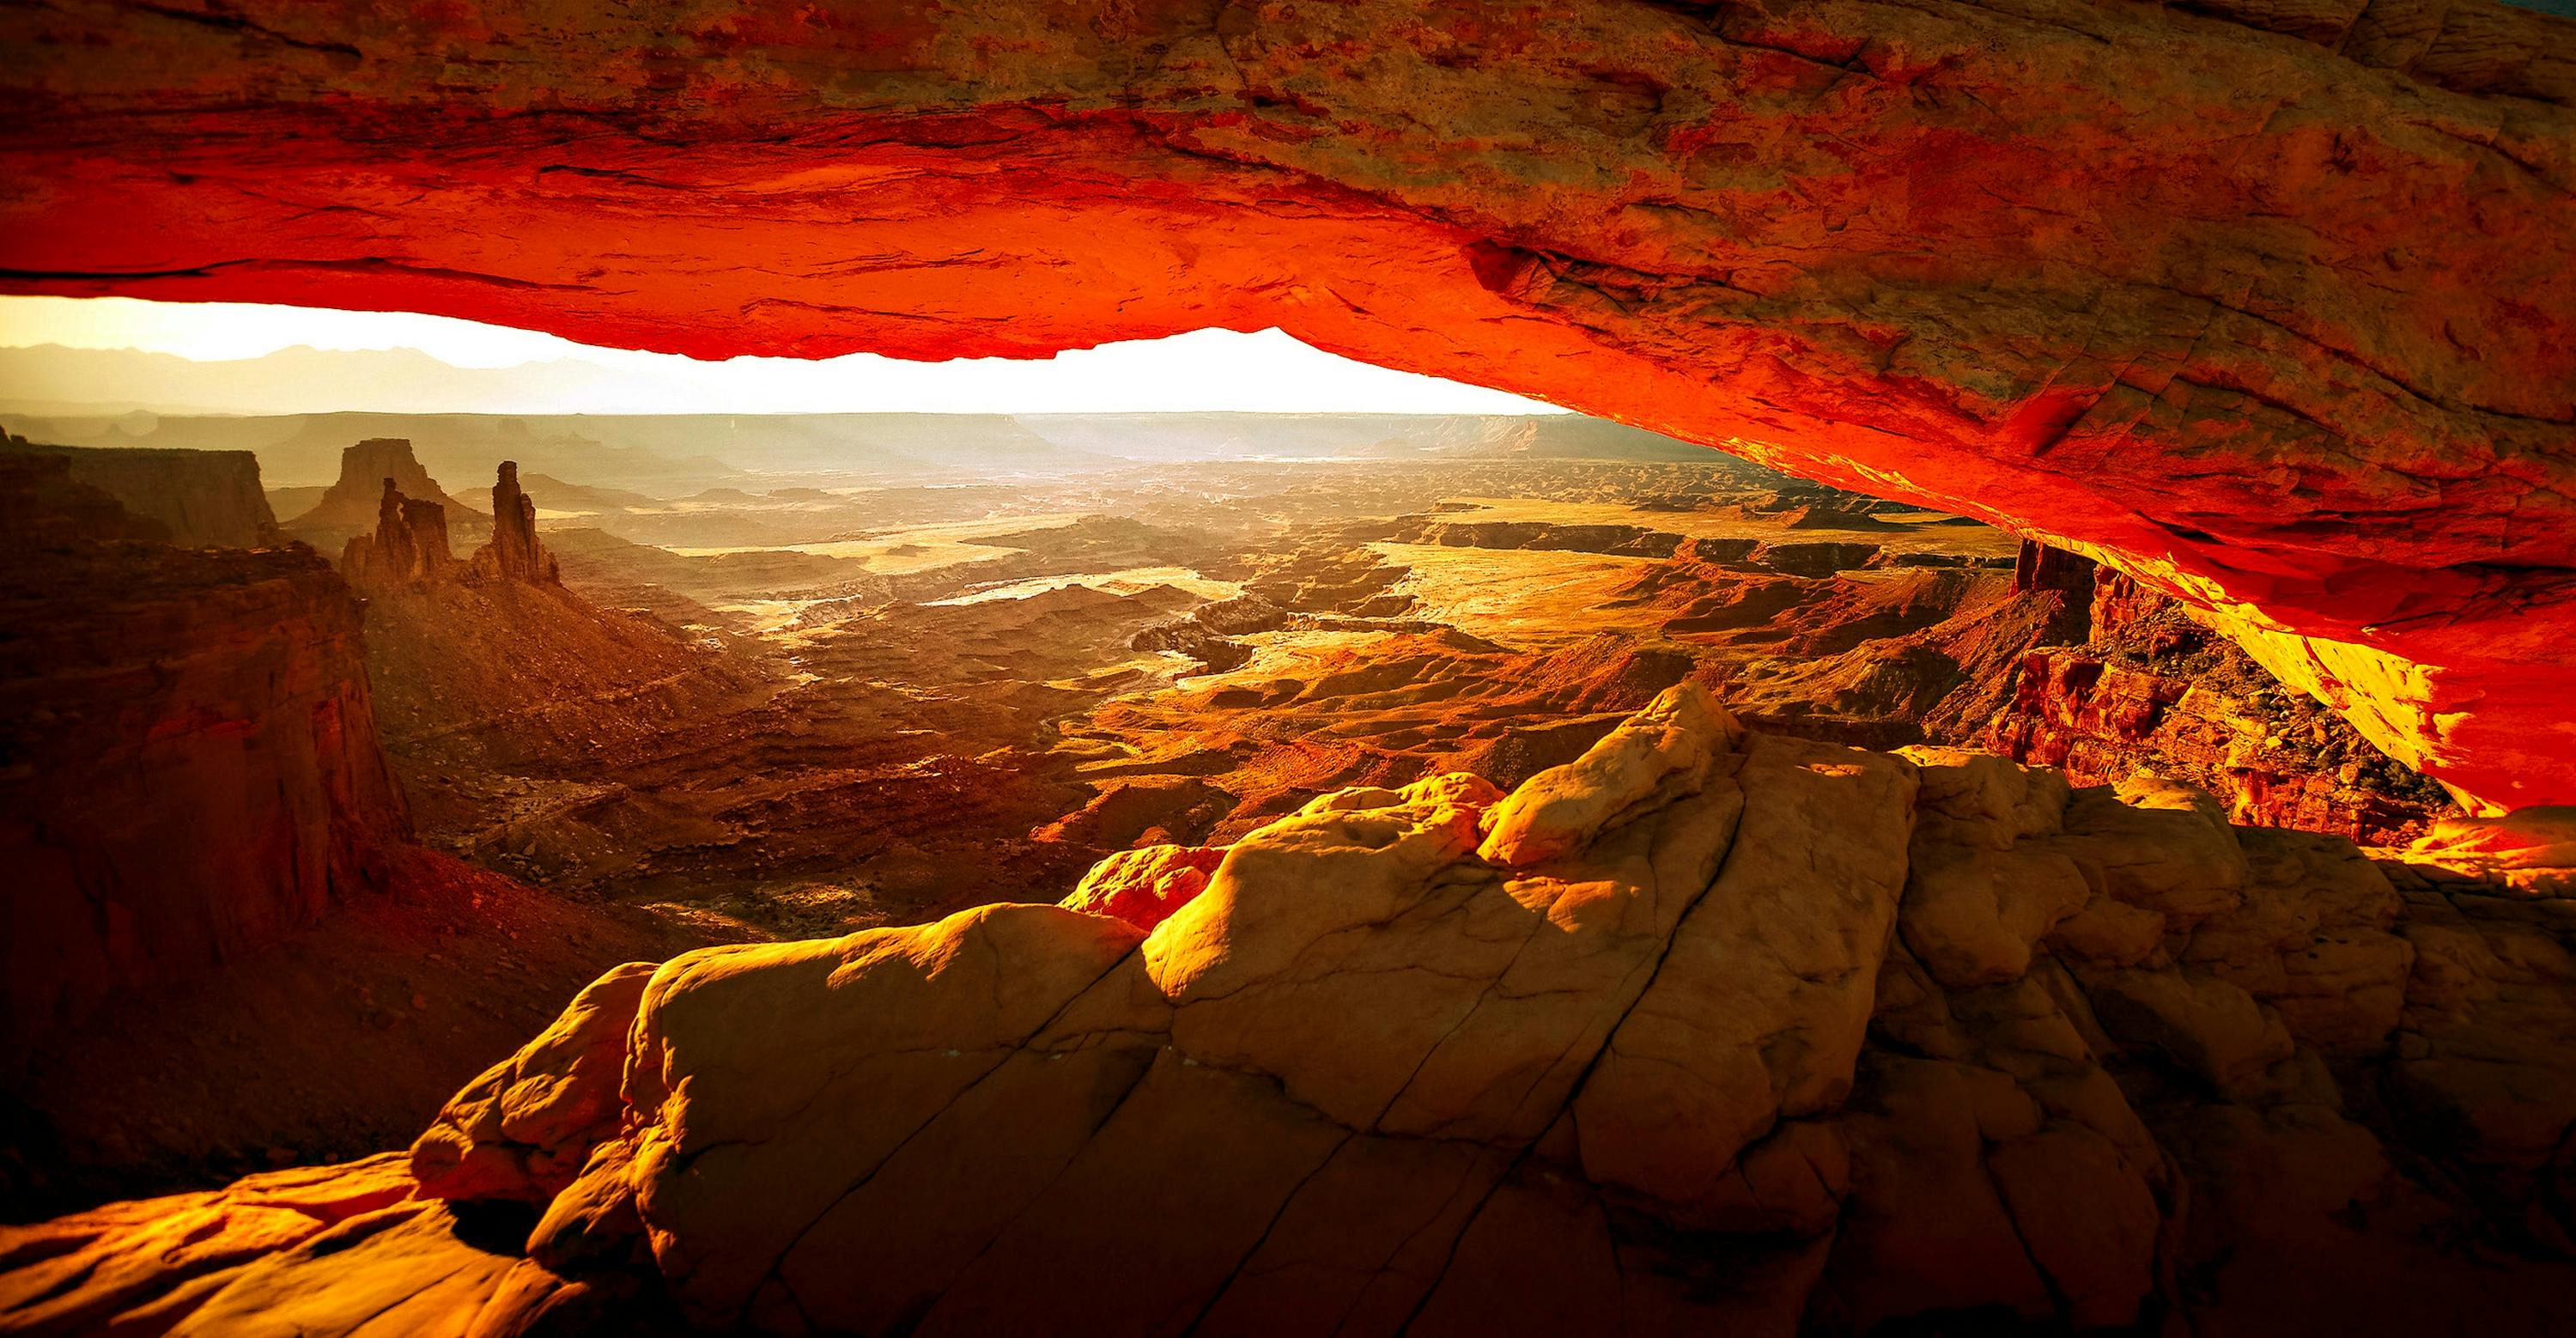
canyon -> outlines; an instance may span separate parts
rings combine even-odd
[[[429,386],[458,371],[414,350],[289,348],[231,364],[51,346],[0,353],[0,974],[0,1335],[1291,1334],[2231,1335],[2576,1332],[2576,30],[2555,0],[1639,0],[983,6],[78,0],[0,9],[0,294],[273,303],[452,316],[691,357],[1035,357],[1214,326],[1546,399],[1576,415],[535,413],[355,412],[346,383]],[[585,376],[576,358],[448,379],[525,390]]]
[[[566,6],[560,23],[437,4],[354,13],[260,0],[220,9],[103,2],[11,12],[2,161],[33,188],[5,202],[6,290],[425,310],[688,354],[1024,355],[1209,326],[1284,329],[1323,349],[1537,395],[1853,487],[2051,538],[2206,611],[2278,678],[2329,703],[2383,750],[2492,812],[2576,800],[2576,745],[2558,687],[2570,622],[2576,216],[2570,190],[2576,33],[2565,19],[2484,0],[2310,6],[2074,0],[1918,3],[1477,5],[1450,9],[1283,3],[1121,7],[1114,13],[709,5],[677,27]]]
[[[2560,897],[2576,887],[2576,831],[2482,819],[2275,681],[2185,606],[2071,555],[1962,519],[1621,436],[1534,459],[1505,427],[1392,455],[1147,461],[932,489],[783,473],[675,497],[488,466],[490,489],[448,487],[398,438],[362,440],[279,530],[340,548],[183,549],[39,444],[19,445],[7,511],[28,555],[7,625],[61,629],[62,581],[99,592],[102,619],[184,584],[166,633],[84,642],[106,682],[179,653],[263,663],[299,644],[284,613],[204,593],[277,569],[332,639],[312,678],[212,676],[221,704],[103,716],[66,686],[79,657],[38,639],[10,680],[57,742],[16,773],[41,819],[20,844],[123,872],[89,808],[197,826],[143,848],[202,852],[183,879],[58,882],[82,924],[149,926],[147,970],[58,951],[13,976],[61,996],[10,1004],[29,1054],[11,1071],[0,1331],[19,1333],[1187,1330],[1878,1331],[1908,1323],[2266,1331],[2288,1315],[2561,1323],[2563,1132],[2576,1120],[2576,979]],[[357,851],[321,881],[220,855],[253,838],[192,743],[125,768],[151,802],[82,781],[76,743],[217,709],[232,740],[339,718],[338,751],[250,788],[304,804],[294,845]],[[459,554],[449,525],[464,497],[490,537]],[[80,943],[49,921],[13,943]]]
[[[1096,868],[1062,907],[1009,903],[834,939],[714,948],[608,970],[519,1052],[462,1087],[404,1153],[0,1230],[0,1321],[16,1332],[869,1332],[1869,1332],[1913,1318],[1994,1327],[2544,1331],[2570,1322],[2562,1131],[2576,1116],[2576,993],[2561,903],[2397,888],[2346,840],[2227,825],[2204,795],[2166,782],[2072,789],[2054,772],[1937,748],[1884,754],[1751,731],[1689,681],[1510,793],[1464,773],[1332,792],[1211,852],[1152,846]]]

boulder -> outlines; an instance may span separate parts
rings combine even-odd
[[[411,1172],[425,1197],[462,1201],[514,1200],[543,1205],[553,1201],[578,1176],[595,1146],[616,1134],[626,1109],[620,1097],[628,1036],[655,963],[629,963],[613,969],[584,989],[550,1027],[509,1059],[480,1075],[447,1104],[411,1149]]]

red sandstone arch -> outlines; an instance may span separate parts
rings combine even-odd
[[[2576,800],[2576,103],[2576,24],[2477,0],[2201,0],[2188,11],[2132,0],[1827,0],[1823,3],[1075,3],[947,7],[920,0],[642,5],[78,0],[2,11],[0,290],[419,309],[688,354],[1021,355],[1206,326],[1267,327],[1367,360],[1512,389],[1741,452],[1823,480],[1928,501],[2072,544],[2197,602],[2289,682],[2315,690],[2389,750],[2494,806]]]

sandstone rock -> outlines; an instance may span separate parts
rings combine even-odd
[[[1911,840],[1909,877],[1899,927],[1912,953],[1942,985],[1958,988],[2018,979],[2029,967],[2034,945],[2093,898],[2093,887],[2076,863],[2058,850],[2024,840],[2058,834],[2070,796],[2062,778],[2050,771],[2023,769],[2003,759],[1940,749],[1913,748],[1899,751],[1918,764],[1920,814]]]
[[[74,478],[69,458],[46,452],[0,450],[0,551],[14,555],[68,550],[103,543],[167,544],[172,538],[168,525],[131,513],[110,493]],[[11,447],[23,446],[24,440],[10,435],[5,444]]]
[[[2576,1152],[2565,1136],[2576,1124],[2576,925],[2553,901],[2527,906],[2475,896],[2410,904],[2401,932],[2417,951],[2389,1080],[2393,1103],[2421,1122],[2435,1143],[2506,1202],[2529,1205],[2519,1211],[2532,1233],[2576,1253],[2576,1221],[2563,1198],[2534,1194],[2539,1185],[2576,1185]]]
[[[2210,791],[2234,823],[2336,832],[2373,844],[2405,838],[2453,808],[2438,788],[2389,758],[2315,699],[2282,681],[2193,617],[2188,607],[2122,577],[2102,585],[2088,609],[2075,609],[2064,639],[2084,644],[2033,649],[2019,656],[2007,702],[1984,726],[1981,744],[2018,760],[2064,768],[2081,785],[2120,781],[2142,770],[2175,777]]]
[[[1010,1059],[1097,982],[1137,943],[1138,932],[1117,921],[1049,907],[997,906],[965,912],[932,926],[863,932],[837,941],[705,949],[664,963],[646,990],[628,1055],[626,1095],[637,1131],[631,1180],[657,1263],[683,1310],[706,1321],[774,1320],[774,1273],[791,1248],[923,1126]]]
[[[2047,1287],[1984,1163],[1986,1145],[2035,1137],[2044,1125],[2041,1113],[2007,1076],[1961,1064],[1889,1057],[1864,1064],[1862,1085],[1855,1091],[1853,1199],[1845,1212],[1827,1277],[1841,1325],[1863,1333],[1895,1317],[1945,1310],[1996,1307],[2036,1320],[2054,1312]]]
[[[2117,900],[2165,915],[2170,928],[2186,929],[2203,918],[2236,908],[2251,874],[2234,832],[2206,794],[2143,774],[2121,785],[2077,791],[2067,809],[2064,834],[2046,843],[2094,871],[2105,891]]]
[[[2576,798],[2560,653],[2569,630],[2572,250],[2567,20],[2497,4],[1831,4],[1790,13],[1616,1],[1561,8],[1286,4],[1261,10],[869,10],[822,22],[725,12],[678,29],[642,13],[571,25],[478,24],[426,3],[352,16],[259,0],[219,24],[174,23],[147,8],[38,10],[16,21],[11,88],[30,116],[0,143],[12,179],[56,184],[10,202],[6,264],[13,290],[409,307],[690,354],[1027,355],[1207,326],[1280,326],[1322,348],[1522,391],[2048,536],[2216,611],[2291,682],[2313,687],[2388,750],[2503,808]],[[531,80],[593,130],[576,144],[520,133]],[[746,309],[742,275],[780,298]]]
[[[2481,1261],[2471,1240],[2483,1227],[2472,1212],[2441,1201],[2401,1173],[2368,1130],[2319,1105],[2293,1103],[2265,1109],[2226,1104],[2194,1107],[2160,1132],[2192,1174],[2194,1200],[2178,1262],[2183,1276],[2207,1298],[2193,1307],[2195,1331],[2230,1338],[2327,1328],[2349,1332],[2554,1333],[2576,1322],[2576,1267],[2560,1259],[2516,1259],[2508,1268]]]
[[[1948,843],[2001,850],[2022,839],[2061,832],[2072,793],[2062,775],[2050,769],[2019,766],[2004,758],[1962,749],[1913,746],[1895,750],[1897,755],[1915,762],[1919,769],[1921,817],[1917,828]]]
[[[349,1165],[285,1170],[247,1178],[225,1189],[119,1204],[31,1226],[0,1227],[0,1331],[30,1335],[164,1331],[240,1272],[345,1222],[398,1204],[412,1192],[401,1154],[387,1154]]]
[[[8,451],[58,456],[68,461],[70,478],[111,495],[129,513],[166,527],[168,541],[187,547],[257,547],[274,545],[280,534],[262,487],[257,457],[249,451],[208,451],[119,447],[110,449],[36,445],[11,436],[5,441]]]
[[[492,493],[493,539],[470,559],[476,571],[486,577],[537,583],[555,584],[560,582],[559,566],[536,536],[536,503],[520,488],[515,461],[500,461]]]
[[[2025,591],[2047,589],[2065,592],[2079,605],[2089,604],[2093,594],[2095,566],[2089,559],[2036,541],[2025,540],[2017,551],[2014,569],[2015,589]]]
[[[310,510],[285,522],[288,531],[314,540],[330,540],[367,533],[382,521],[386,484],[406,499],[438,505],[447,521],[461,524],[480,515],[443,491],[418,462],[408,438],[370,438],[343,448],[339,475],[320,501]]]
[[[1741,830],[1714,885],[1682,921],[1652,982],[1614,1033],[1574,1106],[1584,1168],[1591,1177],[1679,1207],[1716,1193],[1737,1151],[1780,1119],[1829,1110],[1847,1093],[1903,884],[1914,777],[1910,765],[1882,755],[1757,735],[1737,776],[1745,799]]]
[[[1571,765],[1540,773],[1494,809],[1480,855],[1504,867],[1527,867],[1566,855],[1626,814],[1652,806],[1669,794],[1697,789],[1714,752],[1737,746],[1744,731],[1699,683],[1687,682],[1667,692],[1652,707],[1612,733]]]
[[[2340,838],[2210,827],[2202,798],[2152,785],[2066,797],[2049,772],[1918,752],[1913,761],[1710,727],[1684,745],[1668,729],[1696,691],[1674,688],[1584,758],[1502,800],[1471,776],[1335,791],[1237,841],[1197,896],[1152,930],[1056,906],[984,906],[929,925],[684,954],[641,983],[610,1120],[600,1066],[644,969],[612,972],[540,1040],[462,1093],[423,1142],[450,1177],[496,1164],[559,1184],[519,1255],[472,1232],[474,1205],[419,1200],[388,1158],[394,1197],[226,1257],[221,1278],[143,1235],[102,1247],[77,1218],[0,1240],[0,1296],[69,1297],[48,1316],[196,1306],[201,1326],[300,1323],[331,1333],[371,1306],[409,1326],[497,1335],[649,1323],[646,1299],[665,1294],[693,1326],[762,1332],[1818,1333],[1945,1325],[2120,1329],[2168,1316],[2198,1332],[2281,1332],[2310,1310],[2368,1328],[2366,1297],[2414,1323],[2545,1331],[2567,1313],[2564,1128],[2576,1118],[2576,925],[2560,903],[2397,894]],[[1942,911],[1981,858],[1994,870],[2093,860],[2085,911],[2056,925]],[[1504,867],[1476,853],[1511,810],[1555,853]],[[2154,949],[2123,968],[2056,957],[2153,925]],[[2231,902],[2179,881],[2178,869],[2215,851],[2239,860]],[[2008,976],[1945,955],[1999,933],[2022,958]],[[2111,884],[2198,912],[2183,928],[2107,893]],[[2407,981],[2401,1029],[2378,1038],[2390,972]],[[2385,1074],[2345,1119],[2336,1074]],[[2400,1155],[2358,1122],[2383,1099]],[[168,1209],[136,1204],[113,1220],[148,1230]],[[1587,775],[1629,798],[1583,797]]]
[[[628,963],[608,972],[577,995],[556,1022],[512,1057],[484,1073],[451,1100],[411,1150],[411,1171],[425,1197],[453,1200],[516,1200],[547,1205],[574,1181],[596,1145],[616,1134],[625,1109],[619,1095],[629,1032],[655,963]]]
[[[2519,895],[2576,897],[2576,807],[2528,808],[2492,818],[2447,818],[2409,849],[2407,858],[2502,885]]]
[[[1975,851],[1938,847],[1918,853],[1913,860],[1899,927],[1910,949],[1942,985],[1957,988],[2018,979],[2029,967],[2033,947],[2061,923],[2085,907],[2091,890],[2073,861],[2057,851]]]
[[[1155,845],[1114,853],[1087,872],[1075,890],[1061,904],[1068,908],[1121,920],[1148,933],[1205,890],[1209,878],[1226,853],[1220,848]]]
[[[1950,1308],[2007,1305],[2028,1316],[2057,1314],[2081,1326],[2132,1323],[2155,1288],[2156,1264],[2166,1226],[2178,1208],[2167,1157],[2098,1060],[2105,1047],[2083,997],[2053,964],[2043,963],[2023,981],[1947,992],[1900,952],[1882,969],[1872,1048],[1862,1058],[1853,1114],[1844,1119],[1854,1148],[1852,1189],[1819,1307],[1837,1323],[1859,1328],[1888,1317]]]
[[[2214,976],[2188,973],[2121,970],[2086,979],[2085,983],[2097,1016],[2112,1035],[2125,1043],[2154,1051],[2230,1098],[2245,1098],[2261,1092],[2269,1070],[2291,1057],[2295,1046],[2281,1020],[2242,989]]]
[[[0,939],[0,1034],[21,1034],[68,1020],[115,990],[176,978],[308,924],[334,902],[383,886],[385,847],[408,837],[407,815],[380,748],[362,649],[359,607],[339,578],[310,551],[185,549],[100,541],[105,536],[68,534],[64,546],[12,555],[0,568],[0,723],[0,856],[13,880]]]
[[[2179,960],[2239,985],[2280,1012],[2294,1039],[2328,1054],[2377,1053],[2398,1024],[2415,952],[2410,943],[2389,931],[2401,909],[2397,894],[2377,867],[2341,837],[2243,828],[2238,834],[2253,877],[2241,906],[2199,923]]]
[[[445,509],[438,502],[409,499],[401,493],[394,478],[385,479],[376,528],[371,534],[352,537],[344,548],[340,564],[341,573],[363,592],[404,583],[427,584],[454,576]]]
[[[300,1244],[241,1269],[169,1331],[173,1338],[249,1335],[255,1338],[404,1333],[430,1335],[519,1334],[519,1325],[484,1324],[484,1314],[522,1263],[514,1255],[471,1245],[447,1206],[416,1199],[350,1218]],[[517,1311],[525,1302],[513,1296],[504,1302]]]
[[[645,1236],[632,1175],[633,1143],[623,1138],[599,1142],[579,1175],[550,1201],[526,1242],[529,1259],[546,1268],[572,1273],[616,1262],[643,1263],[650,1259],[640,1249]]]
[[[2049,946],[2079,961],[2110,966],[2134,966],[2146,961],[2163,947],[2166,925],[2164,915],[2102,896],[2093,897],[2083,909],[2059,922],[2048,938]]]

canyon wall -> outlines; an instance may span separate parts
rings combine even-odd
[[[2059,569],[2082,594],[2059,645],[2026,650],[2006,674],[2006,701],[1975,738],[1977,745],[2023,762],[2060,768],[2078,784],[2115,783],[2144,770],[2202,788],[2220,799],[2234,823],[2340,834],[2372,846],[2399,846],[2427,834],[2454,809],[2437,786],[2384,756],[2346,722],[2297,691],[2285,692],[2270,671],[2194,617],[2186,606],[2115,573],[2096,581],[2081,558],[2037,556],[2035,566]],[[2034,554],[2024,549],[2024,570],[2034,567]]]
[[[184,546],[249,548],[278,542],[276,522],[261,485],[258,461],[253,452],[133,448],[84,448],[35,444],[10,436],[6,447],[60,456],[69,461],[70,476],[109,495],[131,513],[157,522],[167,528],[170,541]]]
[[[1206,326],[1281,327],[1322,348],[1516,391],[1738,452],[1818,480],[1930,503],[2065,542],[2207,610],[2285,680],[2316,693],[2387,750],[2492,807],[2576,800],[2576,742],[2562,658],[2576,615],[2576,23],[2483,0],[2295,6],[2076,0],[1660,4],[1237,3],[1079,8],[703,4],[679,16],[571,5],[97,2],[2,13],[0,164],[27,187],[0,204],[0,289],[419,309],[688,354],[1026,355]]]
[[[58,456],[0,457],[0,514],[19,520],[0,538],[0,823],[0,864],[10,869],[2,1033],[15,1036],[63,1021],[118,987],[158,982],[222,960],[314,918],[332,901],[380,883],[382,847],[408,836],[403,804],[384,761],[368,693],[358,606],[339,577],[309,549],[194,550],[141,541],[102,495],[75,513],[42,475]]]

